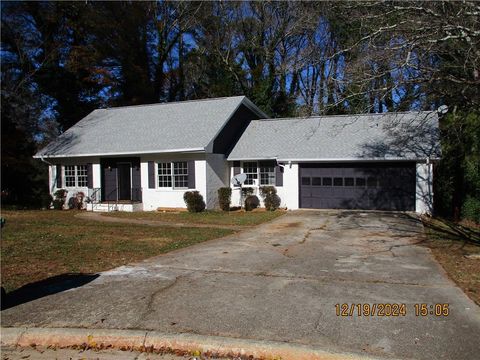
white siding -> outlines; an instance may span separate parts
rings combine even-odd
[[[292,210],[298,209],[299,203],[298,173],[298,164],[286,164],[284,168],[283,179],[283,186],[276,186],[278,196],[280,197],[281,203],[280,207]],[[240,206],[240,188],[231,186],[232,188],[232,206]],[[258,186],[247,186],[255,188],[255,193],[259,198],[262,206],[263,206],[263,202],[259,193]],[[230,162],[230,180],[233,176],[233,162]]]
[[[279,188],[278,194],[282,200],[282,204],[286,205],[287,209],[294,210],[299,208],[299,166],[296,162],[291,164],[286,164],[284,168],[283,181],[283,187]]]
[[[416,166],[416,212],[422,214],[431,214],[433,209],[433,167],[431,163],[417,163]]]
[[[93,173],[93,187],[101,187],[100,166],[100,161],[98,157],[93,158],[91,157],[84,157],[79,158],[72,158],[63,160],[61,167],[62,184],[62,188],[57,188],[57,165],[49,165],[49,187],[50,193],[54,198],[54,193],[59,189],[63,189],[67,190],[67,197],[65,203],[65,208],[68,208],[69,199],[73,197],[79,192],[83,192],[86,198],[89,194],[89,190],[88,187],[66,187],[65,184],[64,173],[65,165],[85,165],[88,163],[92,163]]]
[[[431,213],[433,206],[433,192],[432,188],[433,178],[433,171],[432,164],[418,163],[416,167],[416,213]],[[284,166],[283,183],[282,187],[277,187],[277,192],[281,200],[281,207],[285,207],[292,210],[299,208],[299,167],[298,163],[291,163]],[[240,206],[240,188],[232,186],[232,206]],[[230,162],[230,178],[233,177],[233,162]],[[254,187],[256,195],[261,199],[258,192],[258,187]]]
[[[155,210],[160,207],[177,208],[186,208],[183,198],[185,191],[198,190],[207,204],[206,177],[206,162],[204,154],[163,154],[161,155],[141,156],[141,182],[142,192],[143,210],[148,211]],[[160,162],[181,161],[187,161],[190,160],[195,160],[195,189],[176,189],[158,188],[157,164],[155,167],[155,189],[149,189],[148,184],[148,161]]]

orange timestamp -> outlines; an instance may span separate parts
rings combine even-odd
[[[335,304],[335,311],[337,316],[348,317],[358,316],[369,317],[398,317],[407,315],[407,305],[403,303],[376,303],[370,304],[366,303],[362,304],[354,304],[356,303],[349,304],[346,303],[342,304]],[[416,304],[413,304],[414,314],[419,317],[434,316],[438,317],[443,316],[449,316],[450,311],[448,303],[441,303],[433,304],[420,303]]]

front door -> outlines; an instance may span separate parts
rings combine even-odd
[[[118,200],[131,200],[131,163],[117,163],[118,169]]]

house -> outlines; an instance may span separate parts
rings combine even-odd
[[[244,186],[254,187],[256,194],[260,186],[271,185],[276,187],[283,206],[290,209],[317,208],[373,209],[430,212],[432,207],[433,162],[439,158],[438,120],[437,112],[414,112],[271,119],[244,96],[114,108],[95,110],[35,155],[49,164],[50,193],[64,187],[71,197],[81,190],[93,201],[87,207],[91,210],[106,211],[113,209],[129,211],[184,207],[183,192],[195,189],[202,194],[209,209],[217,208],[218,204],[217,191],[219,187],[232,186],[232,204],[240,205],[240,187],[231,185],[231,178],[240,172],[248,175]]]

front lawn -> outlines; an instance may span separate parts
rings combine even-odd
[[[208,240],[232,234],[233,230],[214,228],[177,228],[166,226],[151,226],[116,223],[107,223],[85,220],[75,217],[76,211],[2,211],[2,217],[6,218],[6,225],[1,231],[1,265],[2,285],[8,292],[27,284],[65,273],[93,273],[113,268],[128,263]]]
[[[448,274],[467,295],[480,306],[480,228],[474,224],[457,224],[443,219],[431,218],[424,218],[423,221],[428,240],[426,244],[432,251],[432,253]]]
[[[123,218],[158,221],[177,223],[194,224],[202,224],[242,226],[248,226],[257,225],[271,220],[284,214],[286,211],[278,210],[276,211],[255,211],[251,212],[239,211],[224,212],[220,211],[206,211],[198,213],[180,212],[160,212],[156,211],[148,212],[136,212],[132,213],[122,212],[114,212],[103,215]]]

